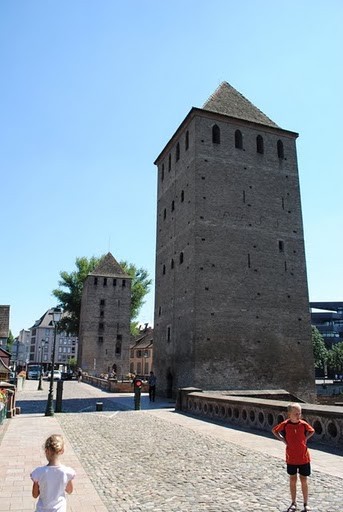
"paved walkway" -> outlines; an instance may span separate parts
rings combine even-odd
[[[29,473],[36,466],[45,463],[42,446],[47,436],[53,433],[64,433],[67,445],[62,461],[76,470],[75,491],[68,499],[68,512],[181,512],[185,511],[200,512],[252,512],[258,510],[284,512],[289,504],[287,477],[283,460],[284,445],[269,437],[213,424],[175,413],[168,402],[158,402],[150,405],[146,397],[143,398],[143,411],[133,411],[133,397],[125,395],[109,394],[83,383],[65,382],[63,412],[51,418],[44,416],[48,383],[44,383],[45,391],[37,391],[37,381],[27,381],[24,390],[18,393],[17,404],[21,405],[22,413],[0,427],[0,511],[32,512],[34,508]],[[313,474],[310,480],[310,494],[313,512],[343,512],[343,456],[322,451],[311,445]],[[104,406],[103,412],[95,412],[95,403],[101,399]]]

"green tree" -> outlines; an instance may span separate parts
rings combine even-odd
[[[343,372],[343,342],[341,342],[334,345],[333,346],[331,350],[329,350],[328,355],[328,364],[334,374],[335,373],[342,374]]]
[[[58,299],[60,305],[64,311],[68,312],[68,316],[64,317],[59,324],[60,329],[74,335],[78,335],[79,330],[79,326],[81,306],[81,300],[83,284],[88,274],[93,271],[98,264],[100,259],[95,257],[89,259],[85,257],[76,258],[75,263],[77,270],[70,273],[63,271],[59,272],[61,278],[58,283],[60,288],[53,290],[52,294]]]
[[[70,369],[74,371],[76,369],[77,365],[77,360],[75,356],[72,356],[68,358],[68,364],[70,368]]]
[[[312,326],[312,339],[314,359],[315,363],[315,367],[318,368],[324,369],[325,364],[328,358],[328,351],[325,345],[323,337],[315,326]]]
[[[80,319],[82,290],[84,282],[88,274],[94,270],[98,265],[103,257],[93,257],[89,259],[85,257],[76,258],[76,271],[69,273],[65,271],[60,272],[59,288],[53,290],[52,294],[58,299],[60,307],[69,314],[60,321],[60,329],[74,335],[78,335]],[[131,289],[131,332],[135,333],[138,325],[135,321],[144,302],[144,298],[149,291],[152,280],[149,277],[148,273],[145,269],[136,267],[135,265],[126,261],[119,262],[122,269],[132,278]]]
[[[9,330],[9,334],[7,340],[7,351],[11,352],[14,340],[14,337],[11,330]]]

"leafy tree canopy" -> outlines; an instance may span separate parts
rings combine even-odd
[[[7,350],[10,351],[11,351],[12,346],[14,341],[14,337],[11,330],[9,330],[9,333],[7,341]]]
[[[60,272],[59,288],[53,290],[52,294],[58,299],[60,307],[69,314],[60,321],[60,329],[74,335],[78,335],[79,329],[81,306],[82,291],[84,282],[89,273],[93,271],[98,265],[104,256],[98,257],[90,257],[92,258],[82,257],[76,258],[76,270],[70,273],[63,271]],[[135,333],[137,326],[135,321],[144,302],[144,298],[149,291],[152,281],[149,277],[148,273],[145,269],[136,267],[135,265],[126,261],[118,262],[125,273],[131,276],[132,280],[131,287],[131,332]]]
[[[340,373],[340,375],[343,371],[343,342],[342,342],[335,344],[329,352],[328,355],[328,363],[331,368],[336,372]]]
[[[314,358],[316,368],[324,368],[325,363],[328,358],[328,351],[325,345],[323,337],[315,326],[312,326],[312,339]]]
[[[73,357],[69,357],[68,360],[69,367],[74,371],[77,366],[77,360],[75,356],[71,356]]]

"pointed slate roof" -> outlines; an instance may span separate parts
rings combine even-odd
[[[89,275],[95,276],[114,277],[118,277],[131,278],[127,273],[125,273],[119,264],[110,252],[102,258],[99,264]]]
[[[39,327],[42,328],[47,328],[52,327],[54,326],[53,319],[53,312],[54,308],[51,308],[48,310],[37,320],[35,322],[31,329]],[[62,319],[70,315],[67,311],[63,311],[62,314]]]
[[[202,108],[206,110],[253,122],[274,127],[278,127],[279,126],[270,119],[261,111],[227,82],[222,82],[216,90],[205,103]]]

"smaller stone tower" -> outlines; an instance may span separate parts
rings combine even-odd
[[[94,270],[87,277],[83,287],[81,307],[79,339],[78,362],[83,371],[95,376],[114,370],[119,378],[129,372],[130,319],[131,299],[131,277],[125,273],[111,253],[108,253]]]

